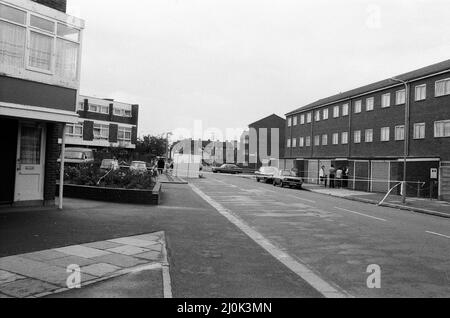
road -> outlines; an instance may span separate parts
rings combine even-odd
[[[268,251],[275,257],[297,271],[301,275],[306,272],[306,267],[317,276],[305,276],[306,280],[319,288],[325,284],[335,287],[339,291],[354,297],[450,297],[450,220],[446,219],[336,198],[300,190],[281,188],[236,176],[205,174],[205,179],[192,181],[193,189],[224,215],[231,220],[262,246],[267,246]],[[380,269],[380,288],[368,288],[368,281],[377,282],[378,277],[371,276],[374,272],[367,272],[369,265],[377,265]]]

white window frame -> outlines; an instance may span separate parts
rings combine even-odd
[[[361,130],[357,130],[359,131],[354,131],[354,143],[356,144],[360,144],[361,142],[361,136],[362,138],[361,132],[362,134]]]
[[[307,147],[311,147],[311,136],[307,136],[305,139],[305,146]]]
[[[339,133],[333,133],[332,138],[332,145],[339,145]]]
[[[383,108],[387,108],[391,107],[391,93],[386,93],[381,96],[381,107]]]
[[[340,116],[340,107],[338,106],[334,106],[333,109],[333,118],[339,118]]]
[[[303,125],[305,124],[305,116],[303,113],[300,117],[300,124]]]
[[[294,116],[293,119],[293,126],[297,126],[298,124],[298,116]],[[130,116],[131,118],[131,115]]]
[[[441,121],[436,121],[434,124],[434,134],[435,138],[445,138],[450,137],[450,120],[445,120]],[[438,125],[442,125],[442,128],[438,130]],[[442,134],[440,134],[440,132],[442,129]]]
[[[355,114],[358,114],[362,112],[362,100],[359,100],[355,102],[355,106],[354,111]]]
[[[131,142],[132,138],[132,134],[133,132],[132,128],[128,127],[119,126],[118,129],[118,135],[117,140],[123,142]],[[124,137],[122,138],[119,136],[121,132],[123,133]],[[128,132],[130,137],[128,138],[127,139],[126,135]]]
[[[111,114],[110,113],[110,108],[109,106],[92,103],[88,103],[89,109],[88,107],[89,112],[102,114],[107,115]],[[91,110],[94,108],[99,108],[99,110]],[[107,111],[106,113],[104,110],[105,108]]]
[[[305,146],[305,139],[304,137],[300,137],[299,142],[299,147],[302,148]]]
[[[315,112],[315,120],[316,122],[320,122],[321,120],[321,114],[320,110],[316,111]]]
[[[342,106],[342,117],[350,116],[349,115],[349,104],[347,103],[343,105]]]
[[[380,141],[383,142],[389,142],[390,140],[390,127],[382,127],[381,130]]]
[[[402,105],[406,104],[406,91],[407,90],[404,89],[396,91],[396,105]]]
[[[341,135],[341,142],[343,145],[347,145],[349,143],[348,132],[342,132]]]
[[[327,108],[323,110],[323,120],[328,120],[329,118],[329,109]]]
[[[450,78],[446,78],[435,82],[435,97],[440,97],[448,95],[450,95]],[[440,83],[444,83],[444,87],[443,92],[444,93],[438,92],[438,84],[442,84]]]
[[[423,101],[427,99],[427,85],[425,84],[421,85],[419,85],[415,87],[415,101]],[[423,95],[422,93],[423,91]]]
[[[320,135],[316,135],[314,138],[314,146],[316,147],[320,146],[321,137]]]
[[[83,138],[84,128],[84,124],[82,123],[74,124],[68,123],[66,126],[66,136],[70,138]],[[77,128],[81,128],[81,133],[79,134],[75,133],[76,129]],[[69,133],[67,129],[72,128],[73,132],[74,133]]]
[[[404,141],[405,139],[405,127],[404,125],[400,125],[395,127],[395,140],[398,141]]]
[[[287,148],[291,148],[291,139],[287,139]]]
[[[288,121],[287,125],[288,123],[288,127],[292,127],[292,117],[289,117],[288,120]]]
[[[373,97],[371,97],[366,99],[366,110],[367,112],[374,111],[375,102],[375,98]]]
[[[414,137],[413,135],[414,140],[422,140],[426,138],[426,123],[415,123],[414,126]]]
[[[365,143],[373,143],[374,139],[374,130],[372,129],[366,129],[365,132]]]
[[[309,123],[307,124],[312,123],[312,112],[308,112],[306,118],[307,116],[306,122]]]
[[[327,146],[328,144],[328,136],[329,135],[325,134],[323,135],[322,136],[322,146]]]
[[[100,124],[94,123],[94,138],[96,140],[109,140],[109,125],[104,124]],[[96,129],[100,129],[100,135],[96,135],[95,132]],[[103,134],[104,131],[107,131],[107,134]]]
[[[132,112],[131,108],[118,106],[114,105],[113,108],[113,115],[116,116],[128,118],[131,118],[132,116]],[[128,112],[129,114],[126,113]]]
[[[296,148],[297,146],[297,140],[298,139],[294,138],[292,140],[292,148]]]

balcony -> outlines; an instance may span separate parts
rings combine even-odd
[[[25,0],[0,0],[0,75],[6,76],[78,90],[79,86],[80,64],[82,33],[84,26],[83,21],[53,9]]]

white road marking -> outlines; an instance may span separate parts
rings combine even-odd
[[[231,211],[227,209],[192,184],[189,184],[192,189],[196,193],[213,207],[221,214],[274,257],[283,264],[300,277],[324,296],[328,298],[346,298],[351,296],[343,291],[341,291],[329,284],[316,274],[308,267],[273,245],[273,244],[257,231],[253,229],[238,217],[234,215]]]
[[[442,237],[450,239],[450,236],[445,235],[438,233],[434,232],[426,231],[426,233],[433,235]]]
[[[334,208],[342,211],[351,213],[356,214],[358,215],[367,217],[373,219],[385,222],[387,222],[387,220],[375,217],[365,214],[353,211],[350,210],[337,207]]]

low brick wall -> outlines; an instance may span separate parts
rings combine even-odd
[[[138,204],[159,205],[161,201],[161,190],[162,188],[161,183],[157,182],[153,190],[134,190],[111,188],[106,188],[64,184],[64,197],[109,202]],[[56,195],[59,195],[59,184],[56,185]]]

